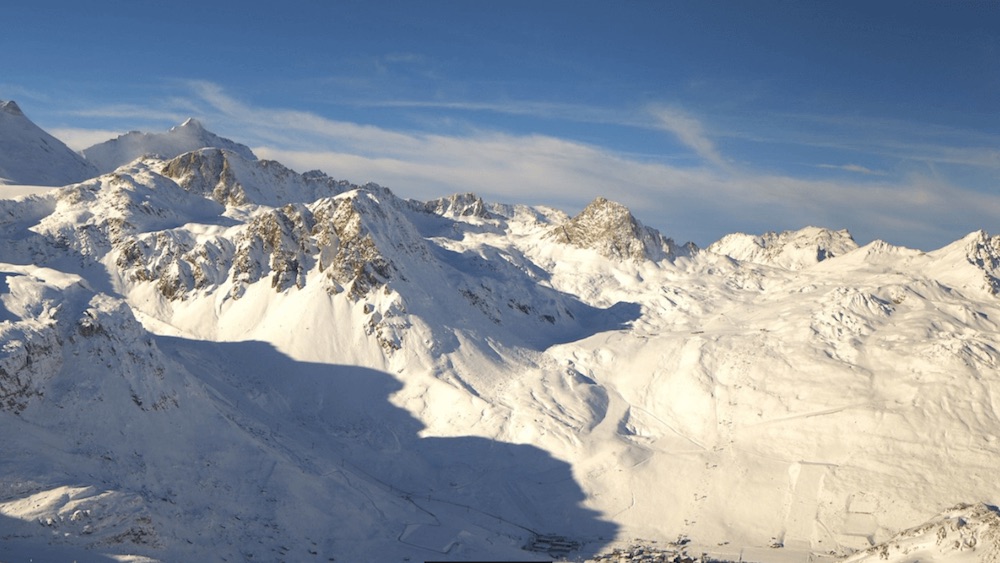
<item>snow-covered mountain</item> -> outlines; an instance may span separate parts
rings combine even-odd
[[[708,250],[742,261],[797,270],[846,253],[855,250],[858,246],[849,233],[845,230],[834,231],[815,227],[807,227],[797,231],[771,232],[758,236],[741,233],[730,234],[709,246]]]
[[[722,558],[767,561],[845,556],[899,556],[929,547],[919,522],[940,522],[965,556],[992,558],[991,508],[945,509],[964,503],[995,505],[998,498],[1000,355],[1000,238],[979,231],[931,253],[876,242],[859,247],[846,232],[812,228],[766,236],[732,235],[704,250],[674,242],[639,223],[622,205],[598,198],[575,218],[550,208],[489,203],[470,193],[424,202],[403,199],[384,187],[334,180],[319,172],[301,173],[221,147],[201,147],[171,158],[144,156],[103,175],[49,193],[0,201],[0,525],[0,561],[25,557],[105,562],[129,554],[153,560],[575,560],[643,541],[669,542]],[[959,518],[980,531],[960,533]]]
[[[95,167],[60,141],[37,126],[26,116],[14,101],[0,101],[0,184],[16,184],[46,186],[60,186],[84,180],[96,175],[98,171]]]
[[[233,152],[248,160],[256,160],[255,154],[248,147],[217,135],[205,129],[199,121],[191,118],[180,125],[172,128],[165,133],[148,133],[133,131],[82,150],[83,155],[102,173],[107,173],[140,157],[150,155],[168,159],[203,148],[217,148]]]

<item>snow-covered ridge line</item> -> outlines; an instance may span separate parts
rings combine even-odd
[[[842,255],[859,248],[847,230],[834,231],[815,227],[806,227],[796,231],[787,231],[780,233],[770,232],[759,236],[737,233],[727,235],[707,248],[710,251],[726,255],[738,260],[796,270],[807,267],[827,259]]]
[[[98,174],[97,168],[63,143],[31,122],[15,102],[0,100],[0,184],[11,184],[49,186],[61,186],[84,180]]]

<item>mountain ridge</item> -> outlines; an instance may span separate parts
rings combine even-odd
[[[81,151],[85,158],[95,166],[100,173],[106,173],[144,156],[157,156],[164,159],[170,159],[192,151],[204,148],[218,148],[233,152],[248,160],[256,160],[256,157],[248,147],[217,135],[205,129],[199,121],[193,118],[189,118],[181,124],[164,133],[147,133],[132,131],[107,141],[93,145]]]
[[[737,233],[727,235],[707,248],[711,251],[726,255],[738,260],[797,270],[849,252],[859,247],[847,230],[834,231],[829,229],[809,226],[795,231],[769,232],[759,236]]]

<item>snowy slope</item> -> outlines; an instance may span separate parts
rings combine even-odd
[[[60,186],[81,181],[98,174],[97,169],[63,143],[40,128],[27,118],[15,102],[0,100],[0,184],[16,184],[46,186]]]
[[[771,536],[787,548],[837,552],[870,545],[962,498],[994,502],[997,492],[991,469],[997,459],[995,394],[998,305],[980,283],[959,289],[941,280],[983,278],[981,267],[970,261],[945,264],[931,256],[884,254],[860,250],[786,277],[771,271],[719,265],[715,281],[701,271],[696,278],[664,284],[631,334],[601,335],[551,351],[599,383],[613,387],[620,399],[609,402],[621,435],[628,437],[614,461],[596,467],[635,466],[624,483],[610,483],[602,496],[619,495],[618,523],[650,535],[666,527],[696,538],[763,546]]]
[[[379,185],[354,185],[216,148],[196,150],[171,159],[143,158],[96,179],[36,196],[0,200],[0,301],[0,433],[10,452],[0,463],[0,556],[63,550],[84,561],[131,553],[154,559],[430,560],[583,558],[637,538],[663,542],[682,538],[717,556],[777,561],[864,552],[960,503],[996,504],[998,444],[1000,238],[978,231],[940,250],[926,253],[875,242],[859,248],[847,232],[812,229],[756,237],[734,234],[704,252],[638,224],[626,208],[600,198],[574,219],[554,209],[487,203],[470,193],[424,202],[403,200]]]
[[[153,155],[168,159],[203,148],[213,147],[235,152],[245,159],[256,160],[255,156],[248,147],[217,135],[205,129],[201,123],[193,118],[188,120],[164,133],[147,133],[133,131],[83,150],[83,154],[89,162],[93,163],[101,173],[107,173],[142,156]]]
[[[948,510],[921,525],[903,531],[889,540],[847,559],[851,563],[858,563],[871,561],[910,562],[920,561],[931,562],[943,561],[956,562],[994,562],[1000,559],[1000,514],[995,507],[978,504],[974,505],[959,505]]]

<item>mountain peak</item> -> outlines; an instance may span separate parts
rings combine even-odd
[[[17,116],[24,116],[22,111],[17,104],[13,101],[0,101],[0,112],[6,113]]]
[[[205,148],[214,148],[227,150],[235,153],[247,160],[258,160],[249,147],[219,136],[206,129],[201,122],[194,118],[189,118],[180,125],[175,126],[165,133],[152,133],[132,132],[82,150],[86,158],[95,164],[102,173],[110,172],[143,156],[156,155],[164,159],[172,159],[183,154]]]
[[[608,227],[622,226],[626,223],[635,223],[636,221],[628,208],[623,204],[598,196],[581,211],[574,219],[581,221],[597,221]]]
[[[346,181],[337,181],[318,171],[299,174],[275,161],[258,160],[228,149],[211,147],[191,151],[153,165],[157,172],[173,180],[186,190],[204,195],[223,205],[240,205],[249,203],[279,207],[289,203],[307,203],[358,188]]]
[[[179,126],[171,129],[172,131],[178,129],[189,129],[197,131],[205,131],[203,124],[198,120],[194,118],[188,118]]]
[[[0,184],[7,183],[52,186],[62,186],[82,181],[97,174],[97,170],[81,156],[31,121],[14,101],[0,101]]]
[[[674,255],[674,245],[672,240],[664,238],[659,232],[644,226],[636,220],[629,209],[621,203],[611,201],[603,197],[597,197],[576,216],[551,231],[548,236],[560,242],[570,244],[582,248],[592,248],[608,258],[629,258],[633,260],[657,260]]]
[[[486,207],[485,202],[477,195],[473,193],[466,193],[462,194],[456,194],[443,198],[428,201],[423,204],[424,211],[447,217],[457,218],[458,217],[468,217],[489,218],[490,214]]]
[[[947,274],[947,279],[957,287],[963,287],[971,281],[976,280],[978,286],[994,295],[1000,294],[1000,235],[992,236],[983,230],[978,230],[940,249],[933,251],[929,254],[946,263],[950,264]],[[974,275],[969,276],[969,265],[973,268]]]

